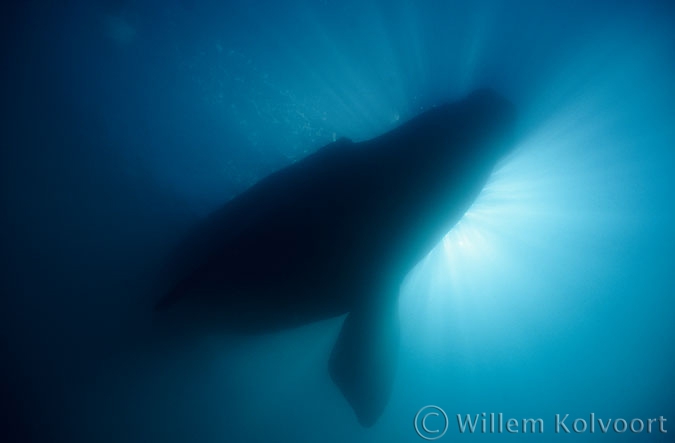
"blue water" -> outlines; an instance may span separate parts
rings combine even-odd
[[[675,198],[675,7],[668,1],[355,1],[131,1],[89,2],[72,0],[3,7],[2,231],[2,393],[8,433],[18,441],[117,442],[420,442],[412,421],[423,405],[439,405],[450,418],[445,440],[488,441],[520,438],[506,433],[477,432],[460,436],[456,415],[502,413],[506,419],[543,418],[544,433],[526,437],[538,441],[669,442],[675,438],[675,285],[673,278]],[[340,327],[341,317],[283,333],[236,340],[214,335],[192,342],[150,346],[154,280],[161,261],[184,229],[269,173],[344,135],[358,141],[381,134],[433,105],[456,99],[483,85],[493,87],[514,102],[519,111],[518,148],[498,169],[467,215],[407,277],[400,298],[402,348],[390,405],[374,428],[362,429],[326,372],[326,362]],[[664,418],[667,432],[600,432],[597,420]],[[595,413],[596,433],[555,433],[555,414],[589,421]],[[443,428],[438,415],[426,421],[431,432]]]

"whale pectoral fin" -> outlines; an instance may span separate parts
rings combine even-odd
[[[382,413],[390,397],[397,363],[399,343],[399,327],[397,306],[382,312],[367,309],[352,311],[345,320],[338,338],[331,354],[329,365],[330,376],[354,411],[360,424],[366,427],[372,426]]]

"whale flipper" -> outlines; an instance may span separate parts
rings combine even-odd
[[[397,304],[390,309],[381,311],[365,308],[350,312],[344,322],[329,361],[329,372],[332,379],[354,411],[360,424],[366,427],[372,426],[383,412],[391,394],[398,357],[399,341],[399,325]]]

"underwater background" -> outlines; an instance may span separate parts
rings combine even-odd
[[[506,433],[459,433],[455,415],[503,413],[505,418],[543,418],[544,433],[521,437],[538,441],[673,441],[675,437],[675,198],[675,3],[666,1],[331,1],[28,1],[2,6],[3,57],[1,154],[2,200],[1,392],[5,441],[94,442],[423,442],[413,426],[416,413],[425,405],[438,405],[451,417],[444,440],[485,441],[520,438]],[[343,136],[360,142],[385,132],[432,106],[457,99],[480,87],[492,87],[515,103],[519,114],[517,151],[496,170],[479,199],[455,228],[407,277],[400,298],[402,344],[395,384],[388,408],[375,426],[364,430],[327,374],[327,363],[342,317],[283,332],[234,340],[215,334],[191,341],[152,343],[156,275],[164,258],[188,227],[266,175]],[[666,418],[667,432],[616,432],[554,433],[555,413],[588,420],[591,413],[604,420]],[[442,428],[433,416],[428,427]]]

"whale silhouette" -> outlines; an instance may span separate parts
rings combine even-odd
[[[405,276],[443,237],[465,213],[484,186],[497,162],[512,149],[515,112],[513,105],[492,90],[481,89],[459,101],[432,108],[387,133],[358,144],[344,138],[323,147],[307,157],[264,178],[208,217],[176,253],[175,283],[155,307],[159,311],[183,308],[201,326],[209,323],[225,331],[250,334],[275,331],[347,314],[329,360],[329,373],[363,426],[373,426],[387,405],[394,379],[399,338],[397,304],[399,288]]]

